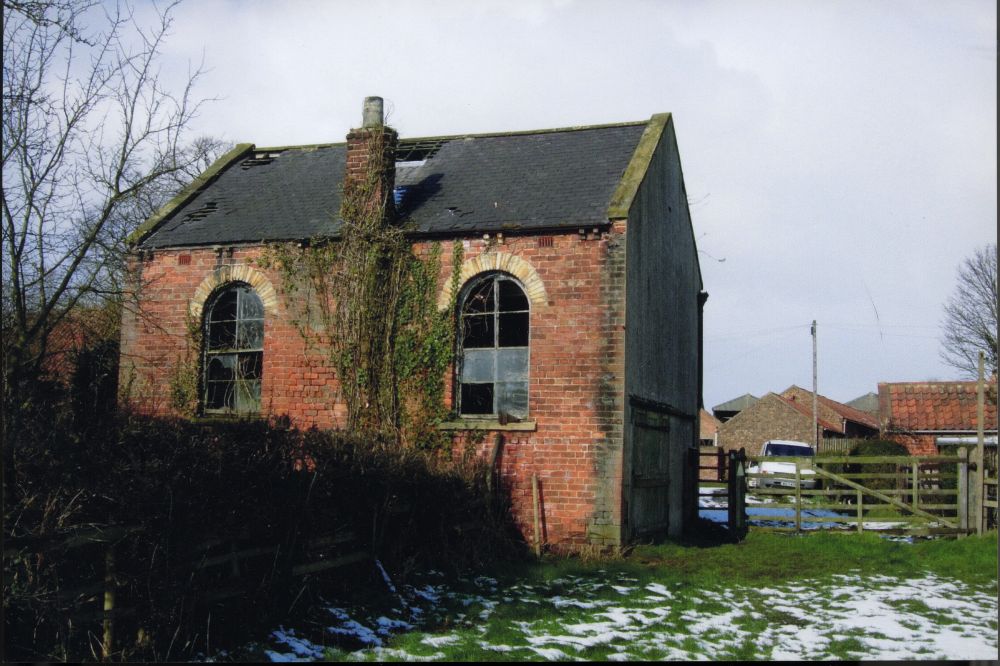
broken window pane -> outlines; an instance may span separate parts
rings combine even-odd
[[[461,397],[462,413],[468,415],[488,415],[493,413],[493,400],[494,384],[462,384],[461,391]]]
[[[466,316],[462,318],[464,329],[462,344],[464,348],[474,348],[495,347],[495,314],[491,314]]]
[[[210,381],[231,381],[235,376],[235,357],[230,354],[211,357],[208,364],[207,379]]]
[[[226,350],[236,348],[236,334],[237,322],[233,321],[227,321],[225,322],[212,322],[209,327],[208,346],[209,350]]]
[[[528,300],[524,292],[516,283],[511,280],[499,280],[499,305],[498,310],[502,312],[517,311],[525,311],[529,309]]]
[[[494,289],[493,280],[489,279],[482,282],[473,287],[466,298],[463,305],[462,313],[482,313],[494,311]]]
[[[499,326],[498,347],[524,347],[528,346],[529,313],[504,313],[499,315]]]
[[[211,322],[226,321],[233,321],[237,319],[237,290],[229,290],[219,295],[212,307],[210,318]]]

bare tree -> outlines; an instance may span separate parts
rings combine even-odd
[[[959,370],[965,376],[975,378],[978,373],[978,356],[980,351],[984,352],[988,373],[996,374],[998,362],[997,334],[998,328],[997,250],[996,244],[988,244],[966,259],[959,269],[957,287],[944,307],[945,317],[942,325],[943,331],[941,357],[946,363]]]
[[[82,0],[3,0],[2,252],[3,264],[3,388],[5,415],[30,393],[27,387],[43,366],[49,334],[79,304],[96,305],[121,297],[120,276],[125,237],[201,167],[208,153],[218,154],[222,144],[209,138],[186,145],[184,135],[201,102],[191,95],[202,68],[189,71],[176,93],[169,89],[160,70],[160,57],[176,3],[147,5],[150,26],[129,5]]]

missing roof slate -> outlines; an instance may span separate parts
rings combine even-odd
[[[404,162],[422,162],[434,156],[448,139],[424,139],[420,140],[402,140],[398,142],[395,155],[395,159],[397,163]]]
[[[184,218],[184,221],[190,221],[203,219],[218,209],[218,203],[214,201],[210,201],[205,203],[202,207],[187,213]]]
[[[271,164],[274,160],[282,154],[279,152],[256,152],[253,156],[246,159],[240,164],[241,169],[247,170],[253,167]]]

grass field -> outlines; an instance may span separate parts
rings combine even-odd
[[[753,533],[743,543],[718,545],[692,542],[641,546],[617,561],[588,561],[571,558],[505,565],[459,577],[430,571],[401,586],[381,585],[379,594],[316,605],[303,621],[276,629],[266,640],[238,655],[219,655],[215,658],[358,661],[435,660],[633,660],[994,659],[997,651],[997,535],[901,544],[870,535],[823,533],[795,536]]]

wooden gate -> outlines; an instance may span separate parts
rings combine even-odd
[[[842,529],[871,530],[886,534],[925,535],[959,535],[975,531],[975,516],[980,515],[981,495],[977,494],[975,466],[970,463],[968,452],[962,448],[956,456],[829,456],[814,458],[749,457],[748,477],[750,490],[767,514],[755,517],[754,528],[788,531],[800,531],[806,529]],[[760,471],[763,462],[788,464],[788,472]]]
[[[632,406],[631,486],[631,500],[629,504],[629,518],[633,537],[666,532],[670,522],[669,499],[669,479],[671,418],[667,415],[639,407]]]

